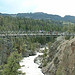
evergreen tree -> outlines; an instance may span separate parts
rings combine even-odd
[[[19,52],[16,51],[12,53],[11,53],[10,57],[8,59],[7,65],[6,63],[3,70],[3,75],[18,75],[19,73],[18,69],[20,68],[19,62],[21,59],[21,55],[17,53]]]

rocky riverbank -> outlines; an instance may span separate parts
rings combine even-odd
[[[44,57],[43,55],[41,62],[42,60],[41,65],[40,67],[42,68],[42,73],[43,71],[44,75],[75,75],[75,38],[69,40],[65,40],[65,38],[63,37],[59,38],[61,37],[57,38],[55,42],[51,44],[48,50],[44,53],[45,55]]]

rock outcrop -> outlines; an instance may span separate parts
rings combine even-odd
[[[46,75],[75,75],[75,38],[74,38],[70,40],[64,40],[66,39],[60,40],[55,41],[53,44],[52,44],[47,52],[46,56],[44,57],[42,61],[45,61],[41,64],[42,66],[42,72]],[[45,62],[45,66],[44,64]]]

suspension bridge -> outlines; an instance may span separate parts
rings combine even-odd
[[[11,37],[22,36],[75,36],[75,34],[73,33],[69,33],[61,32],[63,33],[59,32],[55,32],[43,31],[44,32],[38,31],[27,31],[29,32],[23,31],[3,31],[5,32],[0,32],[0,37],[11,36]]]

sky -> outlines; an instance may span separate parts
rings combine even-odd
[[[38,12],[42,12],[50,14],[59,15],[63,17],[63,16],[68,15],[75,16],[75,0],[0,0],[0,13],[16,14],[19,13],[28,13],[33,12],[31,13]]]

